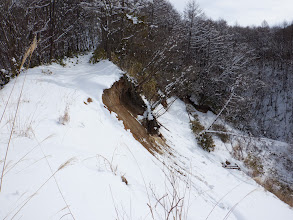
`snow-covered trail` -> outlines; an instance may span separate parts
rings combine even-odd
[[[189,121],[184,104],[180,101],[175,101],[170,110],[158,120],[169,130],[161,128],[161,132],[167,140],[168,145],[173,148],[173,156],[161,155],[157,161],[140,143],[135,140],[130,132],[125,130],[122,122],[117,119],[115,114],[108,111],[102,102],[103,90],[109,87],[122,76],[122,71],[107,60],[94,65],[88,63],[90,54],[76,58],[67,60],[65,68],[56,64],[29,69],[8,156],[0,199],[0,219],[74,219],[78,220],[105,219],[165,219],[166,212],[157,200],[162,197],[167,198],[172,188],[168,180],[171,176],[167,167],[178,169],[186,176],[175,173],[176,190],[185,203],[183,211],[187,219],[222,219],[273,220],[277,219],[288,220],[293,219],[293,211],[285,204],[259,186],[241,171],[222,169],[220,161],[231,158],[220,143],[215,152],[210,154],[198,147],[189,126]],[[0,125],[0,164],[1,169],[12,125],[12,121],[24,75],[23,73],[18,79],[4,118]],[[14,83],[14,79],[0,91],[0,114],[2,113],[7,97]],[[67,113],[69,120],[61,123]],[[128,186],[122,180],[122,176],[127,179]],[[67,162],[64,168],[59,166]],[[92,98],[92,102],[88,102],[88,98]]]

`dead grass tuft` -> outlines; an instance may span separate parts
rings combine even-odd
[[[109,170],[116,176],[118,172],[118,166],[113,164],[115,163],[113,162],[115,154],[114,155],[115,151],[112,156],[111,161],[107,159],[107,158],[101,155],[97,155],[96,157],[99,162],[99,159],[102,159],[104,161],[104,165],[107,171],[108,170]]]
[[[128,184],[128,182],[124,175],[122,175],[121,178],[122,182],[124,182],[127,186]]]
[[[67,105],[66,107],[63,115],[59,117],[59,123],[63,125],[64,125],[68,124],[70,120],[69,112],[69,108]]]
[[[92,98],[89,97],[87,100],[88,104],[89,103],[93,102]]]
[[[165,193],[161,195],[157,194],[154,187],[150,186],[150,188],[152,195],[156,202],[153,206],[151,204],[147,204],[152,214],[156,214],[163,217],[163,219],[169,219],[180,220],[187,219],[189,206],[190,187],[191,182],[187,178],[187,182],[180,180],[181,174],[178,174],[176,170],[170,170],[166,172],[163,171],[165,175],[166,181],[165,185],[166,189],[165,188]],[[163,216],[161,212],[158,212],[160,208],[163,210]]]

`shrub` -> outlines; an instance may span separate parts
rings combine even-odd
[[[111,60],[115,65],[120,66],[120,59],[118,55],[116,53],[112,52],[111,55]]]
[[[196,119],[196,120],[191,121],[191,128],[195,135],[197,135],[196,140],[197,138],[197,143],[205,150],[209,152],[214,150],[215,146],[212,136],[209,134],[205,133],[198,135],[201,132],[206,128]]]
[[[142,71],[143,67],[142,63],[138,62],[137,62],[133,61],[135,62],[130,62],[128,69],[127,67],[127,72],[133,77],[138,77],[138,73],[140,73]]]
[[[230,139],[229,140],[229,136],[228,134],[220,133],[215,133],[216,136],[220,138],[220,139],[223,143],[227,143]],[[218,124],[214,124],[212,127],[212,128],[214,131],[227,132],[227,128],[226,130],[225,126]]]
[[[244,158],[242,148],[243,148],[240,143],[238,143],[234,146],[233,147],[232,152],[232,156],[238,160],[244,160]]]
[[[245,165],[251,169],[252,169],[253,172],[252,175],[254,177],[261,175],[264,173],[263,170],[263,165],[262,165],[260,160],[255,156],[250,154],[247,154],[249,155],[245,158],[244,163]]]
[[[203,125],[201,125],[201,124],[198,120],[194,120],[192,121],[191,122],[191,127],[192,131],[196,134],[198,134],[205,129]]]
[[[95,50],[92,57],[90,59],[90,63],[93,63],[94,64],[100,61],[101,60],[107,59],[107,55],[104,49],[100,48],[99,48]]]
[[[64,58],[58,58],[56,61],[56,63],[62,66],[63,67],[67,66],[66,65],[65,61],[64,63]]]
[[[157,83],[157,81],[156,80],[152,78],[153,79],[151,79],[143,84],[142,89],[145,96],[149,99],[150,99],[155,95],[153,94],[157,94],[157,89],[158,91],[157,86],[158,88]]]
[[[215,147],[215,146],[212,136],[206,133],[204,133],[196,137],[198,144],[205,150],[209,152],[213,151]]]

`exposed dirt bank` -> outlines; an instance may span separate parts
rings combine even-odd
[[[169,148],[164,139],[161,135],[150,132],[137,120],[137,115],[142,115],[146,109],[146,107],[144,103],[141,99],[139,95],[135,90],[133,84],[128,81],[124,76],[119,81],[115,82],[111,88],[104,90],[103,97],[102,95],[103,102],[110,112],[114,112],[118,115],[118,119],[123,121],[125,128],[130,130],[136,140],[140,142],[151,154],[157,153],[161,154],[165,152]],[[156,124],[156,121],[151,123]]]

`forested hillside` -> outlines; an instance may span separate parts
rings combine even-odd
[[[95,49],[95,55],[92,61],[107,58],[131,74],[137,81],[138,88],[143,91],[147,97],[153,101],[153,107],[162,101],[165,96],[175,95],[183,99],[190,99],[198,105],[207,107],[217,113],[224,107],[223,116],[239,128],[257,136],[262,136],[285,141],[291,141],[293,128],[292,101],[293,24],[285,23],[281,26],[269,27],[264,20],[262,27],[250,27],[228,26],[224,20],[213,21],[204,14],[196,3],[191,1],[187,6],[183,16],[179,14],[167,0],[80,0],[20,0],[16,1],[4,0],[0,4],[1,27],[0,32],[0,56],[1,82],[2,86],[17,74],[23,56],[34,36],[38,38],[38,47],[31,61],[31,67],[56,60],[61,63],[64,57]]]

